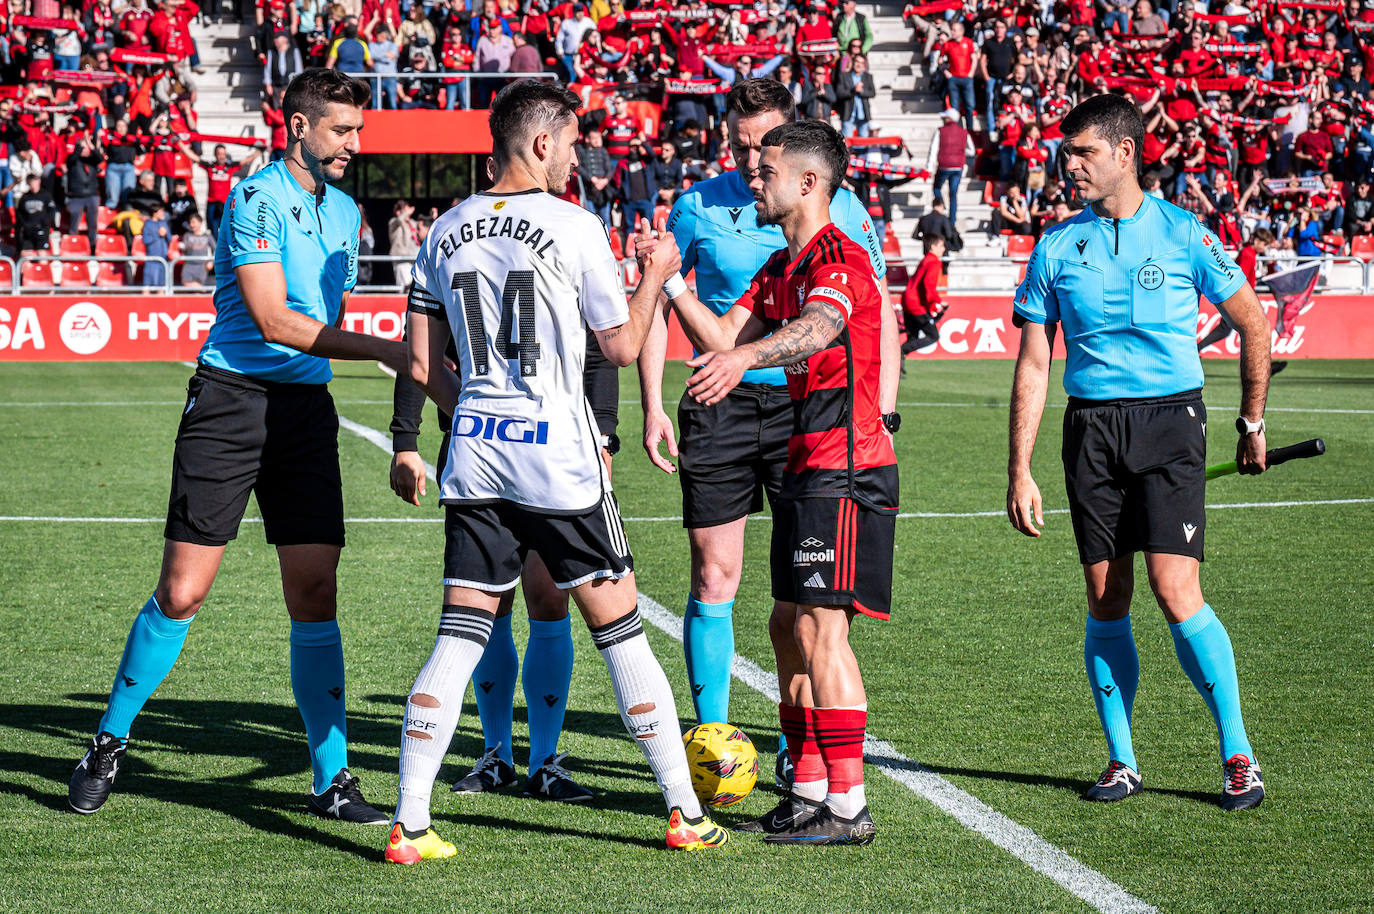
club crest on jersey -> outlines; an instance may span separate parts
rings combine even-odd
[[[529,420],[517,417],[501,418],[491,416],[483,417],[470,414],[460,413],[454,416],[452,431],[453,437],[480,438],[487,441],[499,441],[509,443],[543,445],[548,443],[548,421],[539,421],[531,424]]]

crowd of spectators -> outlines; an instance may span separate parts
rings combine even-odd
[[[939,182],[957,191],[965,150],[976,152],[975,175],[994,181],[991,233],[1037,234],[1078,209],[1059,157],[1060,121],[1078,100],[1108,91],[1134,99],[1147,124],[1141,164],[1146,191],[1195,212],[1232,247],[1262,228],[1273,233],[1279,257],[1346,253],[1353,241],[1367,252],[1374,204],[1370,189],[1374,171],[1374,89],[1366,75],[1374,61],[1374,0],[1171,0],[1157,7],[1151,0],[1047,0],[1043,2],[936,0],[908,5],[906,13],[930,89],[948,105],[928,163]]]
[[[190,0],[70,0],[10,0],[0,15],[0,254],[11,256],[57,253],[73,257],[187,257],[181,280],[186,285],[206,284],[208,272],[209,245],[234,178],[260,153],[248,148],[247,157],[235,162],[228,146],[199,134],[196,110],[197,78],[203,74],[192,28],[201,10]],[[138,275],[123,266],[99,265],[101,284],[117,285],[136,280],[155,287],[164,284],[161,260],[141,265]],[[209,189],[204,212],[190,191],[189,174],[197,166],[206,170]]]

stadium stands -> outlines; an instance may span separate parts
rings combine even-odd
[[[450,0],[419,7],[404,0],[363,0],[356,15],[337,5],[311,17],[286,0],[260,0],[251,22],[209,25],[191,0],[160,0],[156,7],[89,4],[78,19],[56,17],[50,0],[15,0],[0,18],[0,178],[14,203],[34,170],[53,204],[34,216],[10,208],[0,233],[0,252],[19,262],[21,221],[68,230],[67,199],[76,146],[83,135],[96,139],[102,179],[94,257],[142,256],[141,221],[177,175],[191,180],[204,213],[210,164],[215,143],[226,142],[233,161],[255,144],[284,149],[279,103],[286,82],[300,67],[328,63],[372,78],[379,107],[445,108],[483,104],[508,73],[542,72],[566,79],[585,101],[584,133],[602,132],[599,152],[586,139],[568,196],[609,218],[613,246],[625,253],[624,201],[649,200],[657,217],[691,183],[732,167],[719,125],[723,93],[740,74],[785,80],[807,116],[828,118],[854,139],[852,181],[901,253],[911,254],[915,222],[930,208],[930,142],[945,107],[955,107],[978,147],[959,189],[957,226],[966,244],[956,258],[1023,261],[1039,232],[1079,206],[1056,161],[1059,120],[1076,101],[1104,90],[1129,95],[1140,105],[1148,130],[1143,153],[1147,189],[1191,210],[1234,247],[1262,226],[1279,238],[1276,255],[1374,260],[1374,197],[1360,185],[1374,177],[1374,90],[1365,74],[1374,60],[1374,10],[1355,0],[1232,0],[1226,3],[1109,3],[1100,9],[1085,0],[1038,4],[999,0],[880,1],[861,7],[791,0],[592,1]],[[1027,199],[1031,234],[1003,235],[993,217],[1012,183]],[[86,233],[54,235],[53,254],[91,256]],[[52,276],[27,261],[18,271],[23,287],[51,287]],[[93,278],[113,287],[126,269],[101,261]],[[982,280],[1005,286],[1021,271],[990,265]],[[53,51],[75,33],[82,47],[76,60]],[[201,45],[216,75],[201,75]],[[63,265],[57,275],[65,285],[77,272]],[[151,192],[138,181],[144,170],[153,172]]]

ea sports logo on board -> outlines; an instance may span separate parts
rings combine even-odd
[[[105,310],[93,302],[78,302],[69,307],[62,316],[59,323],[59,332],[62,342],[74,353],[84,355],[94,354],[103,349],[110,340],[112,328],[112,322]]]

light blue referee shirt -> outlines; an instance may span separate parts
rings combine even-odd
[[[1067,352],[1064,386],[1070,396],[1095,400],[1160,397],[1202,387],[1203,374],[1196,347],[1199,294],[1216,304],[1230,298],[1246,282],[1242,271],[1224,250],[1218,237],[1199,224],[1194,214],[1148,195],[1134,216],[1123,219],[1101,218],[1089,206],[1066,222],[1048,229],[1035,247],[1014,303],[1014,313],[1030,323],[1061,323]]]
[[[286,278],[286,306],[330,326],[338,321],[343,293],[356,285],[360,216],[354,201],[345,193],[325,183],[321,196],[306,191],[290,174],[284,162],[278,160],[235,187],[222,217],[215,257],[216,286],[214,296],[216,318],[198,358],[202,364],[268,381],[319,384],[331,380],[330,360],[264,340],[243,302],[233,268],[254,263],[281,263]]]
[[[779,225],[758,226],[753,194],[737,170],[694,184],[675,204],[667,223],[682,253],[682,276],[696,270],[696,292],[698,299],[719,316],[724,314],[737,302],[770,255],[787,244]],[[875,277],[885,277],[886,267],[881,245],[868,212],[852,192],[840,188],[830,203],[830,220],[851,239],[869,253]],[[746,371],[742,381],[786,387],[785,371],[780,367]]]

